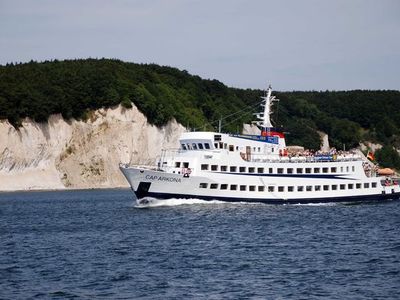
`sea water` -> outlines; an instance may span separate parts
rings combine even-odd
[[[355,205],[334,204],[320,205],[287,205],[279,206],[259,204],[208,202],[192,199],[187,203],[179,199],[170,199],[166,203],[153,198],[147,205],[137,205],[130,190],[86,190],[80,191],[25,192],[0,193],[0,299],[386,299],[400,299],[400,201]]]

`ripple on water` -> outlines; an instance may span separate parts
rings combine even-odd
[[[136,298],[151,299],[266,299],[328,298],[333,299],[399,299],[400,283],[399,279],[400,245],[398,241],[398,230],[400,223],[399,203],[356,205],[329,204],[293,205],[281,206],[239,203],[208,202],[197,199],[172,199],[162,201],[152,198],[145,204],[133,203],[130,190],[94,190],[84,191],[20,193],[0,194],[0,202],[2,223],[0,246],[0,299],[71,299],[75,298],[132,299]]]

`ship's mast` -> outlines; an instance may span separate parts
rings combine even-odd
[[[267,91],[266,96],[261,97],[262,99],[262,104],[260,105],[264,106],[264,111],[260,113],[255,114],[259,120],[254,122],[257,126],[261,127],[262,132],[266,132],[270,131],[273,126],[271,122],[270,116],[272,113],[272,109],[271,109],[273,102],[278,101],[280,101],[274,97],[276,96],[271,96],[272,92],[272,88],[270,84]]]

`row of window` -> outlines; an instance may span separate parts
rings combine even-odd
[[[239,149],[239,146],[229,145],[227,143],[217,142],[219,143],[214,143],[214,147],[217,149],[226,149],[232,152],[236,150],[237,151],[241,150],[245,151],[243,150],[249,151],[247,152],[253,151],[253,153],[258,152],[258,153],[262,152],[262,148],[260,147],[241,146]],[[274,148],[271,148],[272,152],[274,152]]]
[[[239,166],[241,167],[233,166],[229,166],[229,172],[250,173],[257,173],[262,174],[266,173],[273,174],[307,174],[332,173],[343,172],[350,172],[350,166],[345,167],[341,166],[340,168],[336,167],[329,167],[331,168],[326,167],[320,168],[321,167],[307,168],[277,168],[249,167]],[[217,165],[201,164],[201,170],[206,170],[226,172],[228,171],[228,166],[224,165]],[[355,166],[351,166],[351,171],[355,173]]]
[[[182,143],[181,146],[183,150],[197,150],[210,149],[210,144],[208,143]]]
[[[356,189],[361,189],[362,185],[361,183],[352,184],[354,183],[344,184],[323,185],[319,185],[311,186],[313,185],[299,186],[260,186],[250,185],[224,184],[210,183],[212,184],[204,183],[200,183],[199,188],[205,188],[225,190],[254,191],[263,192],[267,190],[269,192],[286,192],[295,192],[293,191],[301,192],[305,191],[309,192],[314,191],[327,191],[331,190],[333,191],[337,190]],[[370,183],[364,183],[363,186],[365,189],[370,188]],[[373,188],[377,188],[377,183],[372,181],[371,186]]]
[[[201,150],[205,149],[208,150],[210,149],[210,144],[208,143],[182,143],[181,146],[183,150]],[[226,149],[232,152],[236,150],[237,151],[239,151],[239,146],[229,145],[227,143],[217,142],[219,143],[214,143],[214,144],[215,149]],[[261,152],[261,147],[249,147],[251,152],[251,148],[254,152]],[[272,152],[274,152],[274,150],[272,147]],[[242,150],[245,147],[241,147]]]

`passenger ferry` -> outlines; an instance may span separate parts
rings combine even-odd
[[[260,129],[261,135],[235,134],[208,132],[185,132],[180,138],[180,148],[176,150],[163,150],[160,157],[154,166],[139,166],[120,164],[120,169],[126,178],[140,203],[142,198],[153,197],[159,199],[170,199],[168,198],[215,200],[234,202],[257,202],[273,204],[299,203],[356,202],[390,199],[400,199],[400,190],[397,179],[379,176],[374,165],[360,152],[299,153],[295,155],[289,152],[285,142],[285,134],[273,128],[270,118],[272,103],[277,101],[270,86],[262,100],[263,112],[256,114],[257,118],[256,124]]]

